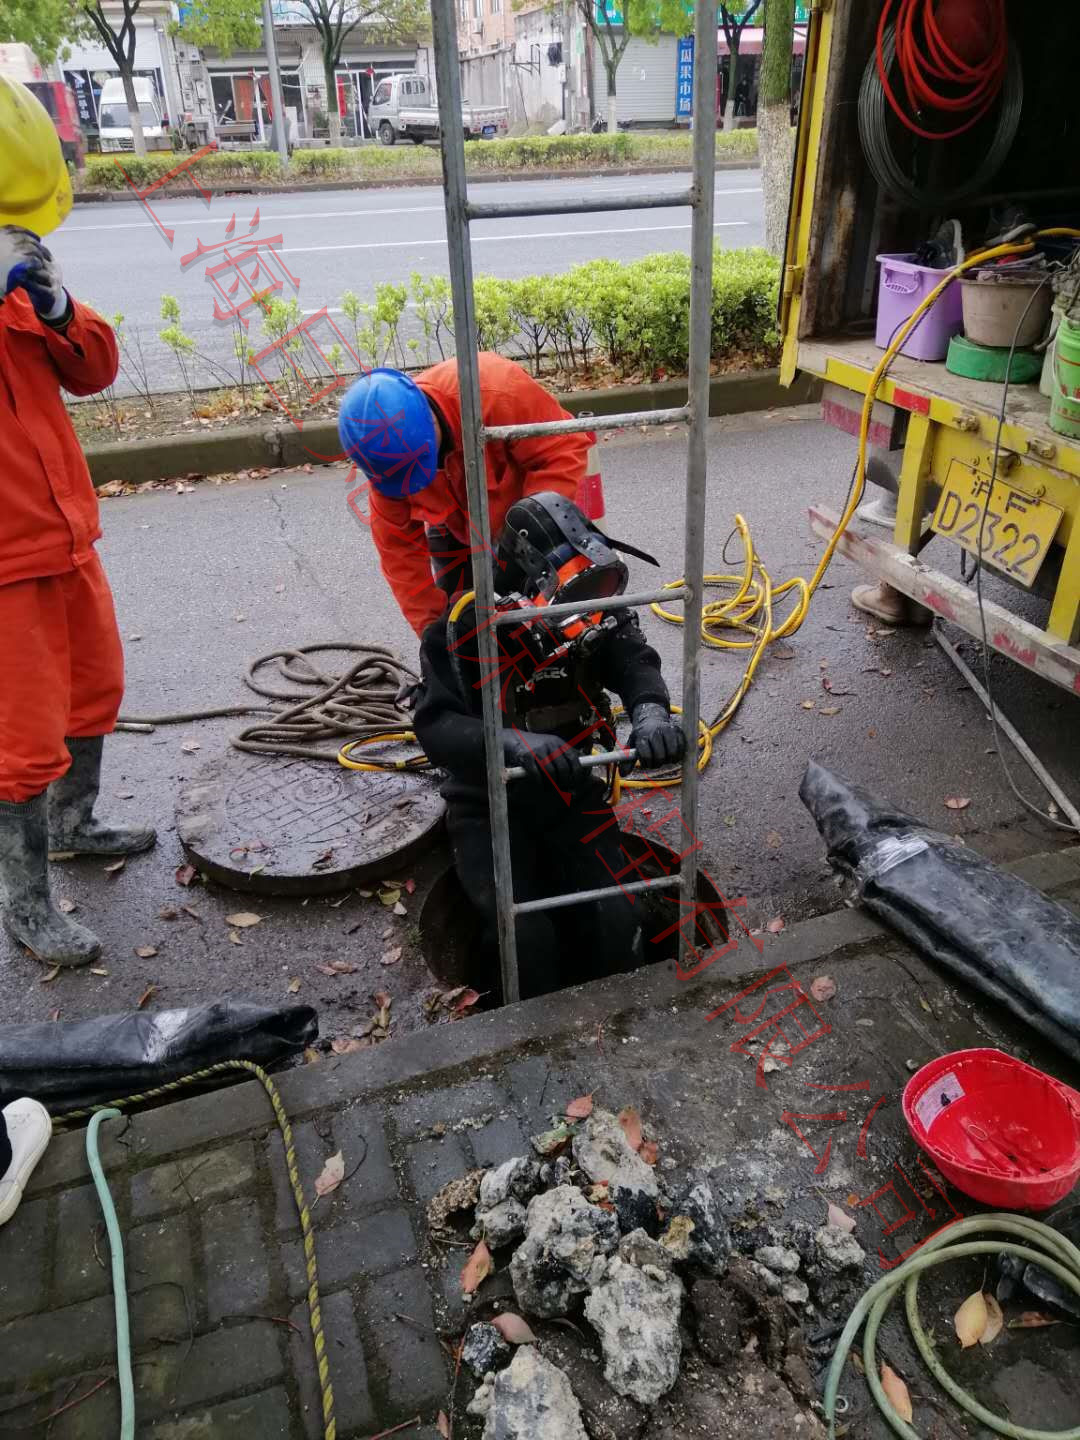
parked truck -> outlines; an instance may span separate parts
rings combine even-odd
[[[957,221],[968,258],[996,235],[1026,221],[1036,230],[1080,227],[1080,113],[1075,104],[1074,58],[1080,51],[1080,7],[1072,0],[1049,0],[1048,6],[1004,3],[1003,79],[997,101],[962,134],[933,141],[905,133],[880,82],[882,61],[899,104],[904,94],[886,31],[883,56],[877,52],[883,0],[814,0],[809,29],[781,298],[782,382],[789,385],[800,369],[822,378],[825,419],[857,435],[870,390],[868,479],[897,495],[892,533],[856,519],[845,529],[838,550],[874,577],[1059,686],[1080,696],[1080,440],[1050,425],[1051,400],[1034,377],[1003,382],[954,372],[954,363],[898,355],[875,386],[872,378],[891,336],[875,333],[881,256],[913,258],[921,246]],[[809,514],[812,528],[823,539],[835,534],[849,477],[838,475]],[[1076,243],[1069,236],[1036,240],[1036,250],[1064,265]],[[911,275],[885,276],[880,303],[896,304],[916,281]],[[954,19],[978,19],[979,0],[951,0]],[[976,61],[981,30],[956,31]],[[920,128],[955,129],[963,115],[946,122],[922,115]],[[980,549],[982,572],[978,586],[971,578]],[[986,360],[1004,366],[1007,350]]]
[[[99,99],[99,141],[102,152],[134,151],[134,136],[123,81],[118,75],[104,81]],[[137,76],[133,80],[147,151],[172,150],[165,111],[150,78]]]
[[[0,75],[26,85],[44,107],[52,120],[60,139],[64,159],[71,166],[81,170],[85,164],[85,143],[74,95],[65,82],[50,79],[29,46],[19,43],[0,43]]]
[[[383,145],[393,145],[399,138],[412,140],[416,145],[439,137],[438,111],[426,78],[416,73],[402,73],[386,77],[380,81],[372,97],[368,110],[368,123],[371,131]],[[466,105],[461,109],[465,139],[490,139],[506,135],[508,127],[508,107]]]

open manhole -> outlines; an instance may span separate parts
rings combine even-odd
[[[492,1008],[502,1003],[498,955],[483,943],[481,918],[463,890],[453,864],[438,876],[424,901],[420,916],[420,941],[422,954],[434,977],[447,986],[470,985],[484,996],[481,1008]],[[634,898],[644,936],[644,964],[675,960],[686,945],[672,921],[679,913],[671,901],[675,891],[659,890],[637,892]],[[685,937],[699,949],[727,941],[722,897],[704,871],[697,872],[697,899],[712,908],[697,917],[699,928],[695,935],[691,919],[684,919]],[[677,854],[652,838],[620,830],[620,845],[642,879],[678,872],[680,863]],[[571,953],[579,950],[575,926],[575,905],[549,911],[559,944]],[[590,972],[588,954],[580,954],[580,972],[573,983],[582,983],[599,977],[599,971]],[[635,967],[628,956],[627,971]]]
[[[325,762],[293,757],[253,755],[232,750],[205,766],[181,788],[176,810],[178,831],[187,859],[220,883],[240,890],[271,894],[321,894],[340,891],[402,869],[434,840],[446,809],[433,780],[406,772],[360,772]]]

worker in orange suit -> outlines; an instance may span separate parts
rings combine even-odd
[[[347,392],[338,420],[342,448],[371,482],[371,527],[384,574],[405,617],[418,636],[445,612],[448,598],[471,588],[471,558],[476,553],[490,553],[490,541],[498,539],[509,506],[526,496],[551,491],[575,501],[587,477],[589,451],[596,438],[590,433],[560,434],[488,443],[485,450],[491,535],[486,537],[470,535],[465,480],[460,389],[457,362],[451,359],[427,369],[414,380],[397,370],[376,369],[360,377]],[[570,419],[556,399],[518,365],[492,352],[478,355],[482,417],[485,427]]]
[[[59,225],[71,207],[70,183],[55,129],[43,107],[26,88],[0,78],[0,673],[0,888],[5,928],[44,963],[69,966],[92,962],[101,952],[99,939],[53,905],[48,878],[48,854],[126,855],[153,845],[153,830],[115,828],[95,818],[104,735],[113,730],[123,690],[123,659],[110,588],[94,546],[101,533],[95,491],[60,391],[89,395],[113,383],[119,362],[115,337],[107,323],[65,291],[59,268],[39,238]]]

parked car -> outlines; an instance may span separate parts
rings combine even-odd
[[[372,133],[385,145],[393,145],[398,138],[409,139],[418,144],[439,137],[439,115],[426,78],[416,73],[403,73],[386,77],[380,81],[372,97],[368,110],[368,122]],[[487,139],[505,135],[508,128],[508,107],[463,105],[462,122],[466,139]]]
[[[122,79],[115,75],[104,82],[99,99],[99,141],[102,152],[134,151],[134,138]],[[151,80],[146,77],[135,77],[133,81],[147,150],[171,150],[172,144],[163,110]]]

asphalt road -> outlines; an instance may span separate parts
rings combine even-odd
[[[182,388],[175,356],[159,341],[161,295],[173,294],[180,302],[183,327],[200,353],[234,370],[234,324],[214,320],[215,290],[207,272],[222,256],[197,257],[198,246],[220,245],[232,220],[234,237],[246,235],[257,210],[256,238],[281,237],[281,261],[298,286],[277,270],[284,299],[296,297],[309,315],[325,306],[339,316],[342,293],[349,290],[369,302],[378,283],[407,281],[411,274],[448,275],[442,192],[433,186],[359,191],[307,191],[267,196],[215,196],[209,204],[197,197],[150,200],[162,225],[175,233],[171,246],[139,201],[82,204],[50,241],[71,291],[109,316],[122,312],[132,355],[140,342],[151,390]],[[478,222],[473,228],[475,271],[504,278],[559,272],[594,258],[634,259],[657,251],[690,250],[690,211],[682,207]],[[502,200],[648,194],[685,187],[685,176],[671,174],[473,183],[473,198]],[[760,172],[748,169],[720,172],[716,182],[716,235],[721,244],[736,249],[763,243]],[[255,319],[248,334],[256,349],[268,343]],[[213,384],[208,366],[196,361],[197,380]],[[133,388],[130,376],[121,380],[121,393]],[[254,282],[261,288],[270,282],[265,272]],[[405,333],[417,333],[414,318]],[[220,280],[226,291],[232,275]]]
[[[985,713],[924,630],[881,634],[848,604],[856,571],[839,559],[816,595],[803,628],[786,644],[772,648],[703,777],[700,835],[704,866],[753,927],[837,907],[840,902],[815,826],[797,797],[809,757],[850,774],[917,816],[1003,858],[1056,847],[1058,836],[1024,814],[1002,779]],[[105,939],[104,974],[68,973],[43,986],[38,965],[0,939],[0,1006],[9,1021],[129,1009],[154,984],[153,1005],[174,1005],[225,995],[282,1003],[292,994],[318,1007],[324,1036],[342,1033],[370,1013],[370,992],[388,989],[398,1030],[422,1025],[421,995],[433,983],[414,949],[423,886],[407,897],[409,915],[394,919],[377,901],[352,894],[342,904],[242,896],[224,889],[178,888],[173,873],[183,858],[173,823],[178,787],[223,750],[238,721],[217,721],[116,736],[108,743],[102,810],[159,826],[159,846],[111,875],[96,861],[54,868],[56,888]],[[387,644],[414,658],[417,646],[378,571],[370,535],[346,510],[344,471],[329,468],[106,500],[102,552],[114,589],[127,655],[127,712],[147,714],[239,703],[248,698],[241,679],[250,658],[280,647],[343,638]],[[773,579],[810,573],[819,550],[805,519],[808,501],[840,503],[850,475],[855,443],[801,409],[711,423],[706,563],[711,570],[738,568],[738,555],[722,558],[734,511],[742,510]],[[655,551],[666,579],[681,573],[683,435],[632,431],[613,436],[600,447],[610,532]],[[1002,706],[1076,801],[1080,797],[1075,741],[1078,701],[1003,660],[994,660],[994,687]],[[703,710],[714,714],[734,688],[743,662],[738,653],[702,654]],[[680,691],[681,632],[646,613],[642,623],[661,653],[673,695]],[[230,944],[225,916],[243,908],[266,918]],[[659,791],[635,826],[662,822],[671,802]],[[934,540],[929,553],[956,574],[956,554],[946,541]],[[329,978],[317,966],[344,959],[356,972]],[[406,957],[388,970],[379,957],[400,943]],[[642,588],[648,568],[637,563],[630,584]],[[956,795],[971,800],[961,812],[945,806]],[[1016,767],[1027,793],[1038,794],[1028,774]]]

